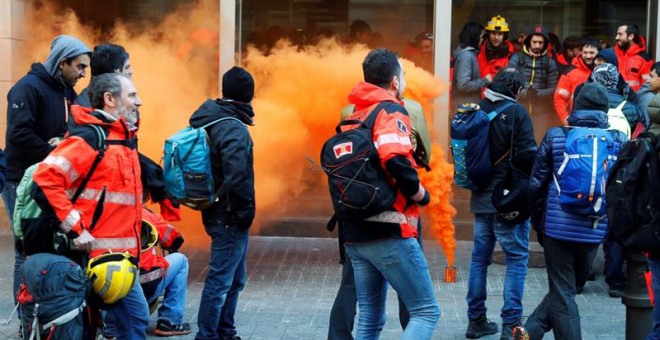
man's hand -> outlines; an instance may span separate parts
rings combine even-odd
[[[54,137],[50,139],[49,138],[48,144],[52,146],[57,146],[62,140],[62,138],[60,137]]]
[[[487,74],[484,78],[489,82],[487,83],[491,83],[493,80],[493,76],[491,74]]]
[[[92,244],[95,239],[87,230],[83,230],[82,232],[77,238],[73,239],[73,243],[72,248],[76,250],[82,250],[87,251],[91,250]]]

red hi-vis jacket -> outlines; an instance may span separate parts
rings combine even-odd
[[[644,38],[640,36],[641,40],[641,46],[631,41],[628,49],[624,51],[616,44],[614,47],[614,51],[617,57],[619,72],[631,88],[636,91],[645,83],[644,76],[649,74],[654,60],[649,60],[640,55],[646,51],[646,43]]]
[[[89,171],[98,153],[92,145],[97,145],[97,136],[93,129],[80,126],[72,129],[69,136],[60,143],[38,167],[33,176],[34,181],[47,199],[61,223],[60,228],[74,238],[86,228],[95,238],[89,256],[92,258],[105,253],[129,251],[131,255],[138,257],[140,241],[140,233],[142,213],[142,188],[138,155],[135,145],[135,131],[131,131],[123,118],[112,122],[100,112],[74,105],[71,109],[73,117],[78,125],[93,124],[102,127],[107,134],[105,154],[75,204],[71,204],[71,198]],[[100,204],[103,210],[95,225],[91,226],[94,213]]]
[[[140,283],[144,285],[164,277],[169,266],[169,262],[163,256],[159,255],[155,246],[142,252],[140,259]],[[143,207],[142,214],[142,219],[156,228],[158,235],[158,244],[164,249],[170,249],[180,235],[174,227],[166,222],[164,218],[159,214],[154,213]]]
[[[557,87],[554,94],[554,104],[556,112],[560,119],[565,122],[571,110],[572,106],[573,93],[577,87],[588,79],[592,71],[584,62],[581,56],[576,56],[572,61],[573,69],[560,77]]]
[[[420,211],[419,206],[411,202],[409,197],[404,196],[401,190],[411,192],[417,190],[420,186],[413,158],[413,149],[410,135],[411,129],[411,122],[402,102],[380,87],[364,82],[360,82],[353,89],[348,98],[350,103],[355,105],[355,112],[347,119],[356,119],[364,121],[369,113],[382,101],[390,101],[400,105],[392,105],[378,112],[372,131],[372,136],[380,158],[381,165],[392,183],[396,183],[399,188],[395,202],[391,210],[371,217],[361,221],[344,221],[344,235],[346,242],[363,242],[386,238],[409,238],[417,236],[417,223]],[[344,129],[350,129],[358,126],[348,126]],[[408,190],[402,190],[402,185]]]
[[[477,58],[480,70],[480,76],[484,77],[490,74],[494,77],[500,69],[507,67],[509,59],[514,52],[514,46],[510,41],[506,40],[502,42],[508,46],[509,52],[505,57],[490,59],[492,60],[487,60],[486,53],[486,44],[490,42],[486,41],[482,44],[479,54],[477,56]]]

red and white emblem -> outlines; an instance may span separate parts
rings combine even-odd
[[[346,142],[334,146],[333,148],[335,156],[337,159],[345,155],[352,154],[353,152],[353,147],[352,142]]]

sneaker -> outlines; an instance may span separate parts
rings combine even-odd
[[[164,336],[185,335],[191,333],[191,328],[188,323],[184,323],[176,325],[172,324],[170,321],[162,319],[164,320],[158,320],[156,328],[154,332],[158,336]]]
[[[498,331],[498,327],[496,323],[488,320],[485,316],[475,320],[470,320],[468,326],[466,333],[466,338],[475,339],[488,335],[496,334]]]
[[[530,338],[528,333],[524,327],[522,326],[517,326],[513,328],[512,333],[512,339],[515,340],[529,340]]]
[[[509,340],[513,339],[512,334],[514,328],[518,326],[522,326],[522,321],[517,321],[519,322],[509,323],[503,323],[502,326],[502,330],[500,340]]]
[[[609,289],[609,291],[608,292],[610,297],[615,298],[620,298],[624,295],[623,294],[624,291],[620,289]]]

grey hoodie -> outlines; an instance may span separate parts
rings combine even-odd
[[[43,64],[47,72],[55,79],[62,84],[65,85],[61,75],[61,72],[59,66],[62,60],[76,57],[83,54],[91,54],[91,50],[80,40],[74,37],[67,35],[60,35],[55,38],[51,44],[51,51],[47,59]]]

